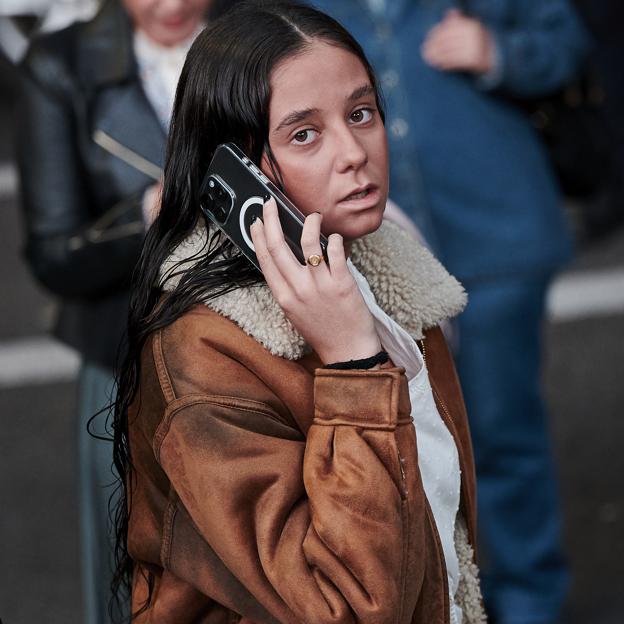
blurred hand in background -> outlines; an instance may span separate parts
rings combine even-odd
[[[143,214],[143,219],[147,230],[150,227],[158,215],[161,206],[162,194],[162,181],[161,181],[147,188],[143,196],[143,202],[142,206]]]
[[[479,75],[486,74],[494,68],[495,60],[495,46],[493,38],[486,26],[476,18],[466,16],[460,11],[456,9],[450,9],[445,14],[442,20],[429,31],[421,48],[422,57],[431,66],[442,71],[464,71]]]

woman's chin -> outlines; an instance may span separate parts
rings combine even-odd
[[[372,233],[380,227],[383,219],[383,210],[375,209],[370,210],[354,216],[340,228],[336,228],[336,231],[341,234],[346,241],[352,241]]]

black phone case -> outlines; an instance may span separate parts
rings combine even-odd
[[[299,261],[304,264],[305,260],[300,244],[301,236],[305,217],[290,201],[237,146],[231,143],[226,143],[217,147],[200,189],[200,201],[201,209],[208,217],[241,251],[260,271],[249,229],[256,217],[261,217],[264,202],[273,196],[276,201],[285,240]],[[232,207],[225,219],[219,217],[211,196],[212,188],[218,184],[225,189],[232,199]],[[322,234],[320,241],[322,252],[326,259],[327,240]]]

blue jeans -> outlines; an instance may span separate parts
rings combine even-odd
[[[489,613],[498,624],[553,624],[557,622],[567,591],[569,581],[560,541],[561,525],[555,473],[549,440],[548,425],[540,390],[542,324],[548,278],[511,277],[503,279],[464,284],[469,294],[469,304],[459,320],[459,348],[457,364],[466,402],[474,446],[478,488],[478,513],[484,599]]]
[[[110,498],[114,489],[114,477],[111,470],[113,445],[109,442],[97,439],[88,433],[87,426],[89,419],[110,403],[113,384],[113,372],[87,361],[81,368],[79,383],[79,425],[78,434],[79,456],[79,489],[82,586],[85,624],[108,624],[111,620],[108,613],[113,566],[113,550],[114,540],[108,511]],[[95,417],[89,428],[91,432],[108,437],[105,427],[107,411]]]

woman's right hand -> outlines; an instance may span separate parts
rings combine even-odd
[[[324,364],[371,357],[381,350],[380,340],[375,330],[372,316],[347,265],[342,235],[332,233],[328,238],[327,252],[329,264],[322,262],[317,266],[301,265],[284,239],[275,201],[272,197],[263,207],[263,223],[259,218],[250,228],[252,238],[259,263],[267,283],[276,300],[296,329],[320,357]],[[322,256],[320,244],[321,216],[318,212],[306,217],[301,240],[302,249],[306,259],[314,254]]]

